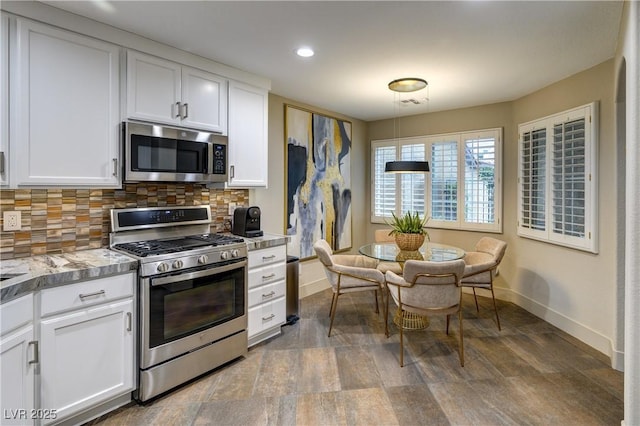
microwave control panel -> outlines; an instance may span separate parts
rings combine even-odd
[[[226,145],[220,144],[213,144],[213,174],[222,174],[222,175],[226,174]]]

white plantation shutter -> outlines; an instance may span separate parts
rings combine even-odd
[[[429,218],[428,226],[434,228],[445,228],[479,230],[490,232],[502,232],[501,217],[501,136],[502,128],[477,131],[376,141],[372,141],[372,193],[371,216],[372,222],[381,223],[393,213],[400,215],[410,211]],[[385,162],[394,160],[413,161],[429,161],[430,172],[396,174],[384,173]]]
[[[414,212],[418,212],[422,218],[425,214],[425,173],[406,173],[400,175],[401,185],[401,205],[400,214],[404,214],[408,211]],[[425,161],[425,143],[417,144],[405,144],[401,146],[401,160],[406,161]]]
[[[465,212],[464,221],[468,223],[483,224],[496,224],[496,206],[497,198],[495,193],[496,177],[496,167],[497,141],[494,135],[479,135],[471,138],[464,137],[465,161],[465,175],[464,200]]]
[[[578,237],[585,237],[585,164],[586,160],[585,143],[585,118],[577,120],[554,125],[554,139],[552,151],[553,162],[552,175],[552,186],[553,232],[560,234]]]
[[[372,220],[382,220],[386,217],[391,217],[391,212],[396,213],[396,178],[394,174],[384,172],[386,162],[396,160],[396,146],[379,145],[373,147],[372,152],[373,171],[372,176],[373,185],[372,198]]]
[[[430,215],[432,220],[437,221],[457,221],[458,217],[458,144],[454,139],[453,141],[433,142],[431,146],[431,160],[430,164],[431,174],[431,210]]]
[[[522,137],[520,161],[521,172],[520,181],[521,194],[519,198],[520,200],[520,227],[537,231],[545,231],[546,227],[546,202],[545,198],[546,176],[546,128],[542,129],[532,130],[523,132]]]
[[[597,119],[597,103],[593,103],[519,126],[520,140],[520,154],[518,195],[520,202],[519,209],[518,234],[524,236],[597,253],[597,161]]]

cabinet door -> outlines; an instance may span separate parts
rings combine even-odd
[[[0,186],[4,186],[8,185],[8,163],[9,120],[9,114],[8,110],[9,104],[8,96],[9,92],[9,81],[8,77],[9,67],[8,63],[9,57],[8,55],[9,23],[7,15],[0,15],[0,22]]]
[[[178,104],[181,100],[181,66],[176,63],[130,50],[127,54],[127,72],[126,89],[127,97],[126,101],[127,117],[129,118],[176,125],[180,125],[180,108]]]
[[[11,38],[11,88],[10,135],[12,186],[57,185],[79,187],[118,187],[119,97],[119,48],[114,45],[38,23],[22,19],[16,19],[15,38]]]
[[[229,145],[229,187],[267,187],[268,175],[268,91],[238,82],[230,81],[229,86],[229,127],[228,131]]]
[[[36,356],[33,340],[33,328],[31,324],[1,338],[0,344],[0,364],[2,368],[0,393],[1,397],[2,416],[0,421],[1,425],[18,425],[33,424],[33,420],[34,398],[34,376]]]
[[[183,107],[181,112],[182,116],[182,126],[195,128],[212,131],[222,134],[227,134],[227,81],[223,78],[200,70],[184,67],[182,69],[182,97]]]
[[[41,320],[41,406],[57,410],[57,419],[64,419],[88,408],[134,389],[134,334],[133,299],[128,300],[48,318]]]

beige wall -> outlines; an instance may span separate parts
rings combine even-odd
[[[616,355],[618,350],[615,337],[616,217],[615,164],[616,149],[614,127],[613,83],[614,79],[613,59],[515,101],[408,117],[399,119],[400,137],[415,136],[496,127],[502,127],[504,139],[503,166],[503,234],[488,234],[507,241],[508,247],[496,285],[501,288],[497,296],[515,302],[608,355]],[[600,102],[599,134],[599,203],[600,253],[596,255],[519,237],[516,235],[518,138],[517,131],[518,124],[598,100]],[[483,234],[474,232],[432,229],[430,235],[432,240],[459,246],[469,251]],[[393,119],[369,123],[369,135],[372,140],[393,137]],[[368,223],[367,234],[372,238],[374,229],[382,226]]]
[[[365,122],[334,112],[325,110],[286,99],[274,94],[269,94],[269,188],[250,190],[249,195],[250,204],[259,206],[262,211],[261,225],[263,230],[270,233],[285,234],[285,162],[284,105],[288,104],[352,122],[351,180],[352,200],[352,253],[357,252],[357,248],[364,244],[367,240],[366,228],[367,222],[362,219],[369,216],[368,206],[366,199],[368,188],[364,176],[368,175],[368,145],[367,126]],[[301,263],[300,290],[300,298],[328,287],[322,267],[317,260],[308,260]]]
[[[614,366],[623,349],[618,347],[615,325],[616,310],[617,238],[617,219],[612,212],[618,201],[616,193],[616,149],[614,123],[614,61],[610,60],[515,101],[399,118],[400,137],[499,127],[503,127],[503,234],[491,234],[505,240],[509,245],[497,279],[498,297],[513,301],[613,358]],[[593,254],[518,237],[516,233],[517,189],[517,124],[592,102],[599,101],[599,228],[600,237],[599,254]],[[271,94],[269,100],[269,188],[249,191],[250,203],[259,205],[263,211],[263,230],[273,233],[284,234],[284,148],[284,104],[288,103],[353,122],[352,181],[353,253],[361,245],[372,240],[374,230],[383,226],[370,223],[370,140],[394,137],[394,119],[366,122],[299,103]],[[301,262],[300,297],[306,296],[327,287],[322,269],[316,260]],[[452,244],[470,251],[483,234],[477,232],[431,229],[431,240]]]

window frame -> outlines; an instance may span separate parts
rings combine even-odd
[[[520,124],[518,128],[518,178],[517,201],[517,235],[523,237],[598,254],[598,102],[592,103],[580,106],[552,115]],[[558,207],[554,200],[554,130],[556,126],[574,122],[584,119],[584,176],[582,181],[584,194],[584,236],[568,235],[554,231],[554,207]],[[524,149],[524,134],[545,129],[544,192],[544,229],[531,229],[527,224],[531,216],[526,216],[527,211],[523,206],[523,197],[527,194],[526,190],[527,182],[523,163]],[[571,182],[565,179],[563,185]]]
[[[391,216],[377,216],[375,209],[376,152],[377,148],[395,146],[396,159],[400,159],[401,145],[421,143],[425,145],[425,156],[431,167],[432,172],[426,173],[425,180],[424,205],[427,212],[432,212],[433,173],[432,148],[436,144],[446,142],[456,142],[456,154],[457,168],[456,175],[457,189],[456,204],[456,220],[434,220],[429,213],[430,218],[427,227],[434,228],[479,231],[491,233],[502,233],[502,205],[503,189],[502,182],[503,128],[492,128],[461,132],[456,132],[403,138],[376,140],[371,140],[371,223],[383,223]],[[467,169],[466,158],[466,141],[488,137],[494,139],[494,191],[493,195],[494,223],[465,222],[465,202],[466,188],[465,173]],[[400,185],[402,174],[396,174],[395,181],[396,194],[394,214],[400,214],[402,203]]]

